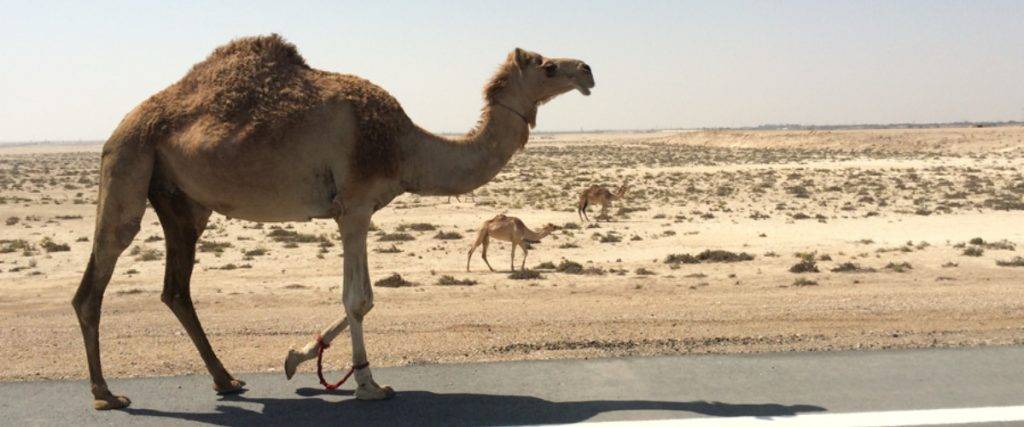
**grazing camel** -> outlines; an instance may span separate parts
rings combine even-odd
[[[467,258],[467,272],[470,271],[470,263],[473,252],[477,247],[482,245],[481,255],[490,270],[494,271],[486,257],[490,238],[511,242],[511,270],[514,271],[514,256],[517,246],[522,247],[523,255],[521,270],[525,270],[525,264],[528,253],[528,244],[541,242],[539,241],[560,227],[548,223],[538,232],[531,231],[519,218],[499,214],[493,218],[484,222],[481,227],[476,240],[469,251]]]
[[[445,202],[451,204],[451,200],[454,196],[457,202],[461,203],[461,199],[460,196],[462,195],[453,195],[451,196],[447,196],[447,201]],[[471,191],[468,195],[471,201],[475,202],[476,201],[474,192],[473,194]]]
[[[580,195],[578,201],[578,214],[581,220],[589,221],[587,214],[588,207],[592,204],[599,204],[602,206],[600,215],[606,215],[608,207],[610,206],[612,201],[621,199],[626,192],[630,187],[628,183],[623,183],[614,193],[603,186],[597,185],[593,185],[583,191]]]
[[[342,298],[345,317],[323,332],[327,343],[346,327],[350,327],[357,398],[371,400],[392,397],[393,389],[376,384],[368,367],[363,331],[363,320],[374,304],[367,262],[366,239],[372,215],[403,193],[440,196],[466,193],[490,181],[526,143],[540,104],[574,89],[587,96],[595,83],[589,66],[576,59],[547,57],[517,48],[511,52],[484,90],[485,105],[478,125],[463,137],[449,138],[434,135],[415,125],[394,98],[383,89],[359,77],[310,68],[294,46],[276,35],[237,39],[218,48],[175,83],[140,104],[126,115],[102,148],[95,234],[90,259],[72,303],[82,329],[95,409],[126,408],[130,399],[111,393],[102,375],[99,340],[101,303],[119,256],[138,233],[148,198],[164,229],[166,248],[166,271],[161,298],[185,328],[207,367],[218,393],[239,392],[245,385],[226,371],[205,335],[189,294],[196,244],[214,211],[233,218],[265,222],[308,221],[314,218],[333,219],[340,229],[344,249]],[[293,369],[307,354],[299,354],[291,360]]]

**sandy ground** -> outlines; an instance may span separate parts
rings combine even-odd
[[[396,272],[416,286],[374,289],[376,305],[366,322],[369,354],[374,365],[635,355],[1024,344],[1024,269],[1018,246],[1024,244],[1024,128],[989,128],[811,132],[666,132],[623,134],[538,135],[493,182],[460,201],[404,195],[376,215],[369,264],[375,281]],[[0,380],[85,377],[86,369],[80,333],[69,303],[87,260],[92,238],[99,146],[0,147],[0,229]],[[261,225],[215,215],[200,247],[192,289],[199,314],[224,364],[234,372],[279,371],[287,348],[301,344],[343,313],[340,303],[341,251],[333,221]],[[108,377],[129,377],[204,372],[204,367],[180,325],[161,302],[163,241],[156,216],[150,209],[134,245],[122,257],[106,295],[102,331],[104,367]],[[503,211],[537,228],[548,222],[565,227],[532,249],[526,264],[542,277],[520,281],[508,277],[509,245],[492,243],[488,258],[499,272],[491,273],[477,255],[466,273],[466,252],[481,222]],[[574,209],[578,192],[593,183],[615,186],[627,179],[636,187],[611,209],[610,221],[580,223]],[[742,261],[697,256],[708,249],[753,256]],[[340,369],[348,357],[347,345],[337,345],[329,353],[330,364]],[[468,286],[439,285],[444,275],[476,282]],[[459,233],[458,239],[437,239],[439,231]],[[387,242],[404,232],[413,240]],[[799,263],[813,272],[790,272]]]

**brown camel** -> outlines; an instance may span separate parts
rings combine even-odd
[[[446,203],[450,204],[453,197],[455,198],[457,202],[461,203],[461,199],[460,196],[462,195],[456,195],[452,196],[447,196],[447,198]],[[469,194],[468,192],[469,199],[474,202],[476,201],[474,193],[470,192]]]
[[[597,185],[593,185],[583,191],[580,195],[578,201],[578,214],[581,220],[589,221],[587,214],[588,207],[592,204],[600,204],[602,208],[599,216],[606,216],[608,208],[612,201],[621,199],[630,187],[627,183],[623,183],[614,193],[604,186]]]
[[[111,393],[102,375],[99,341],[100,304],[118,258],[138,232],[148,197],[164,229],[167,252],[163,299],[190,336],[211,375],[217,393],[237,392],[245,385],[226,371],[203,331],[189,295],[196,245],[213,210],[233,218],[264,222],[306,221],[316,218],[335,219],[343,240],[343,319],[324,332],[326,342],[350,325],[357,399],[384,399],[393,395],[392,388],[376,384],[368,367],[362,320],[374,305],[367,263],[366,238],[372,214],[404,192],[440,196],[466,193],[488,182],[527,141],[540,104],[576,88],[586,96],[595,83],[589,66],[576,59],[550,58],[516,48],[485,87],[483,115],[475,129],[459,139],[436,136],[415,125],[388,91],[358,77],[309,68],[294,46],[276,35],[238,39],[218,48],[177,82],[133,108],[116,128],[102,149],[96,227],[91,255],[73,304],[83,333],[95,409],[111,409],[129,406],[129,399]]]
[[[470,269],[470,263],[472,255],[476,248],[482,245],[481,255],[490,270],[494,271],[486,257],[490,238],[511,242],[511,270],[514,271],[514,256],[517,245],[523,250],[523,256],[521,270],[525,268],[525,264],[528,253],[528,244],[537,243],[552,232],[559,228],[555,225],[548,223],[538,232],[531,231],[519,218],[499,214],[483,223],[476,240],[469,251],[467,258],[467,273]]]

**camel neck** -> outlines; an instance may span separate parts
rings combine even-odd
[[[416,127],[402,141],[404,156],[402,181],[406,191],[423,195],[455,195],[467,193],[489,182],[508,162],[514,153],[524,147],[529,137],[529,123],[523,114],[508,107],[490,105],[485,107],[477,127],[462,137],[448,138],[435,135]]]

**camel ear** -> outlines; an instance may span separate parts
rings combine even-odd
[[[517,46],[509,56],[509,60],[513,62],[521,69],[525,69],[530,63],[532,59],[532,55],[528,52],[518,47]]]

